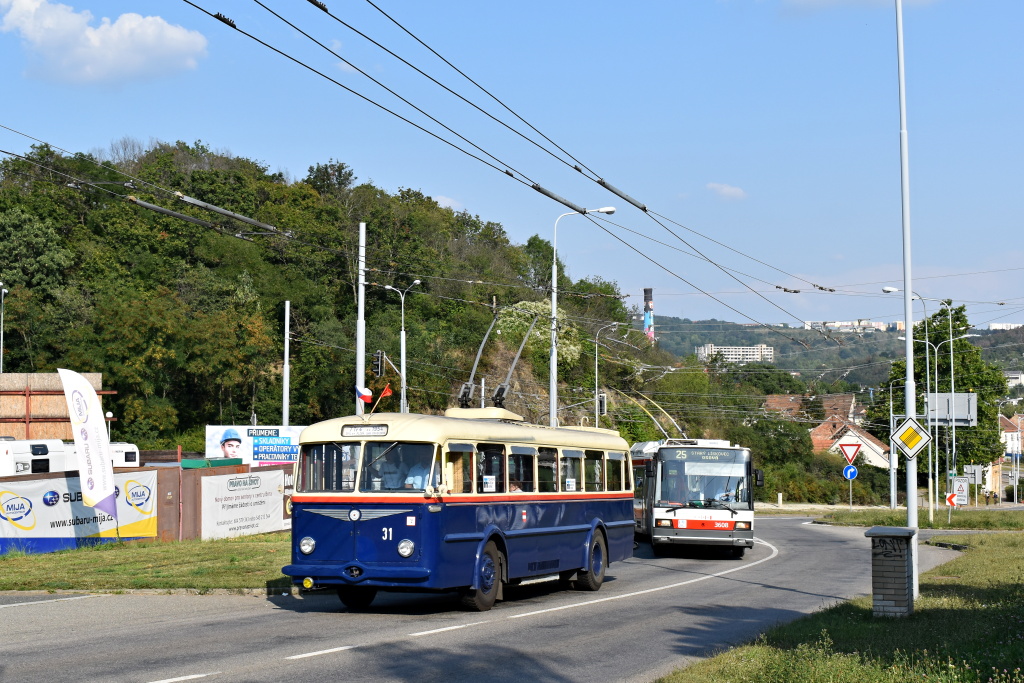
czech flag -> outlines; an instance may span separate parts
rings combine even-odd
[[[370,389],[357,386],[355,387],[358,398],[366,403],[371,403],[373,399],[372,398],[372,393]]]

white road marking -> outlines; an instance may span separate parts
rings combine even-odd
[[[292,656],[286,657],[287,660],[293,660],[316,656],[348,650],[358,647],[358,645],[348,645],[339,647]]]
[[[482,624],[487,623],[492,620],[486,620],[484,621],[476,622],[446,627],[410,634],[409,637],[416,637],[454,630],[460,629]]]
[[[0,605],[0,609],[14,607],[36,605],[55,602],[75,600],[92,598],[107,597],[107,595],[101,594],[93,594],[87,595],[42,600],[8,604]]]
[[[185,681],[199,679],[208,676],[216,675],[222,672],[212,672],[208,673],[191,675],[151,682],[152,683],[173,683],[181,681]]]
[[[775,558],[779,552],[775,546],[759,539],[754,539],[758,542],[771,548],[773,552],[770,556],[761,560],[712,574],[703,576],[685,581],[648,589],[567,605],[510,616],[509,620],[580,607],[637,596],[667,590],[726,575],[738,571],[744,570]]]

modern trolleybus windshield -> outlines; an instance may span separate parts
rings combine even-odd
[[[748,461],[743,451],[716,451],[709,453],[705,448],[700,460],[691,459],[695,455],[682,450],[665,452],[661,463],[661,474],[656,498],[658,506],[715,507],[722,503],[728,504],[730,508],[750,509],[750,502],[748,474]]]

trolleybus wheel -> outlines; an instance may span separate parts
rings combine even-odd
[[[663,557],[669,554],[670,544],[666,543],[651,543],[651,547],[653,555],[657,557]]]
[[[743,559],[746,548],[742,546],[732,547],[730,555],[733,559]]]
[[[607,548],[603,535],[600,531],[595,530],[589,553],[590,563],[590,571],[579,570],[575,586],[578,590],[589,591],[598,591],[603,582],[607,563]]]
[[[377,588],[362,586],[340,586],[337,591],[340,601],[350,610],[355,611],[367,609],[373,601],[377,593]]]
[[[479,588],[468,588],[463,590],[461,598],[462,605],[468,609],[479,611],[487,611],[491,609],[496,600],[501,579],[501,555],[493,542],[488,542],[485,546],[482,554],[479,571],[478,582]]]

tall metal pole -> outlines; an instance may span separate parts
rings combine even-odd
[[[889,420],[890,442],[890,454],[889,458],[890,472],[890,509],[895,509],[897,506],[897,478],[898,450],[892,436],[895,429],[893,408],[892,393],[893,383],[889,384]]]
[[[895,0],[896,14],[900,121],[901,181],[902,213],[904,314],[912,329],[912,291],[909,171],[905,94],[904,53],[902,18],[902,0]],[[916,419],[916,397],[914,371],[913,334],[908,334],[905,343],[906,367],[905,408],[907,419]],[[913,528],[918,526],[917,511],[917,472],[916,459],[908,459],[906,464],[907,486],[907,526]],[[915,595],[917,583],[917,573],[915,567]]]
[[[549,364],[549,424],[553,427],[557,427],[557,274],[557,229],[558,223],[563,217],[579,212],[570,212],[559,215],[554,224],[552,246],[553,250],[552,257],[551,307],[550,347]]]
[[[600,327],[595,334],[595,354],[594,358],[595,376],[595,387],[594,400],[595,418],[594,427],[598,426],[599,420],[599,393],[598,370],[598,338],[601,331],[608,328],[613,328],[617,327],[618,323],[611,323],[611,324]]]
[[[951,420],[952,432],[952,461],[947,463],[947,470],[956,470],[957,465],[956,460],[956,414],[957,410],[956,403],[954,366],[954,349],[953,338],[952,315],[951,305],[946,305],[947,310],[949,327],[950,353],[950,389],[952,408],[952,416]],[[950,473],[947,471],[947,478]]]
[[[3,374],[3,357],[4,347],[3,343],[4,339],[4,317],[5,297],[8,292],[8,290],[4,288],[4,283],[0,282],[0,374]]]
[[[356,353],[356,385],[361,389],[365,387],[365,314],[366,260],[366,222],[360,222],[359,227],[358,262],[357,326]],[[365,404],[357,394],[355,402],[355,415],[363,415]]]
[[[397,293],[401,301],[401,398],[401,404],[398,409],[398,413],[409,413],[409,401],[406,397],[406,390],[407,384],[406,377],[406,296],[410,290],[420,284],[420,280],[414,280],[412,285],[403,290],[388,285],[383,288]]]
[[[284,350],[283,380],[282,401],[282,426],[289,426],[290,386],[290,301],[285,301],[285,327]]]

